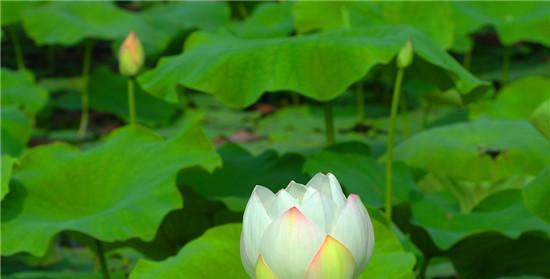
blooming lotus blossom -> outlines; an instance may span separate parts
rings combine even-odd
[[[291,181],[288,186],[275,194],[265,187],[258,186],[254,189],[244,212],[243,229],[241,236],[241,259],[248,274],[253,278],[263,279],[267,278],[290,279],[317,278],[336,279],[355,278],[364,270],[373,252],[374,244],[374,235],[371,221],[366,209],[358,196],[353,194],[346,198],[336,177],[330,173],[326,175],[318,173],[305,185]]]

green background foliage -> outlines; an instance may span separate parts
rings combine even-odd
[[[256,184],[276,192],[293,180],[304,184],[317,172],[334,173],[346,194],[359,194],[373,221],[376,242],[373,257],[359,278],[548,278],[550,257],[550,73],[548,65],[550,38],[550,3],[544,2],[226,2],[29,2],[1,1],[1,232],[2,278],[108,278],[160,278],[247,278],[240,257],[240,238],[244,208]],[[135,77],[127,78],[118,73],[118,52],[122,42],[133,30],[145,49],[145,65]],[[396,64],[396,57],[407,41],[412,42],[413,63],[401,71]],[[80,118],[89,109],[89,124],[82,134]],[[137,122],[132,123],[131,108],[136,110]],[[390,176],[394,191],[387,193]],[[393,104],[397,115],[389,113]],[[384,216],[391,207],[391,218]],[[400,92],[391,93],[402,84]]]

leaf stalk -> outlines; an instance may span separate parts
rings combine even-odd
[[[386,185],[385,208],[385,216],[389,223],[391,222],[392,210],[393,183],[392,178],[393,180],[393,147],[395,134],[396,118],[397,118],[401,88],[405,68],[399,66],[395,81],[393,94],[392,98],[390,118],[390,125],[388,135],[387,145],[386,168]]]
[[[326,142],[327,146],[333,145],[335,142],[334,118],[333,116],[332,103],[329,101],[323,103],[324,111],[325,124]]]
[[[129,78],[128,79],[128,105],[129,111],[130,125],[136,125],[136,118],[137,120],[136,113],[135,97],[134,90],[135,92],[134,85],[134,81],[132,77],[131,77]]]
[[[85,41],[84,55],[82,73],[82,79],[81,104],[81,116],[79,128],[77,135],[78,138],[81,139],[85,136],[89,120],[89,76],[91,65],[91,59],[92,55],[93,43],[91,40]]]

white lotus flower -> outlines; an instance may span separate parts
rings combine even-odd
[[[374,244],[374,235],[371,221],[367,211],[357,195],[352,194],[346,199],[339,183],[334,175],[318,173],[305,185],[292,182],[284,189],[275,194],[265,187],[256,186],[249,200],[244,213],[241,241],[241,258],[247,272],[253,278],[262,279],[266,278],[293,279],[316,278],[339,279],[356,278],[365,268],[373,252]]]

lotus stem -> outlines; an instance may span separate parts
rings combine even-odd
[[[509,72],[511,56],[511,47],[509,46],[504,47],[503,58],[502,72],[501,79],[501,85],[505,84],[508,82],[509,78]]]
[[[134,85],[134,81],[132,77],[131,77],[129,78],[128,79],[128,105],[129,111],[130,125],[136,125],[136,109],[135,102]]]
[[[411,128],[410,119],[407,108],[408,106],[406,98],[406,96],[403,96],[403,98],[401,98],[400,104],[402,113],[401,118],[403,127],[402,134],[404,138],[406,138],[410,137],[411,133]]]
[[[84,58],[83,62],[82,75],[82,79],[81,104],[81,117],[80,124],[77,136],[80,139],[84,137],[86,133],[87,128],[89,119],[89,75],[91,64],[91,60],[93,44],[91,40],[85,42]]]
[[[15,28],[14,28],[10,30],[11,39],[13,44],[15,53],[17,66],[19,70],[22,70],[26,69],[22,47],[19,38],[17,31]]]
[[[388,222],[391,222],[392,211],[393,179],[392,173],[393,171],[393,147],[395,132],[396,120],[398,112],[399,101],[400,97],[401,86],[404,74],[404,68],[398,67],[398,70],[395,82],[391,106],[390,123],[387,142],[386,172],[386,188],[385,211],[385,215]]]
[[[327,146],[333,145],[335,142],[334,117],[333,119],[332,103],[329,101],[323,103],[324,109],[325,124],[326,142]]]
[[[111,279],[110,275],[108,265],[106,260],[102,242],[100,240],[96,239],[95,240],[96,250],[102,274],[104,279]]]

